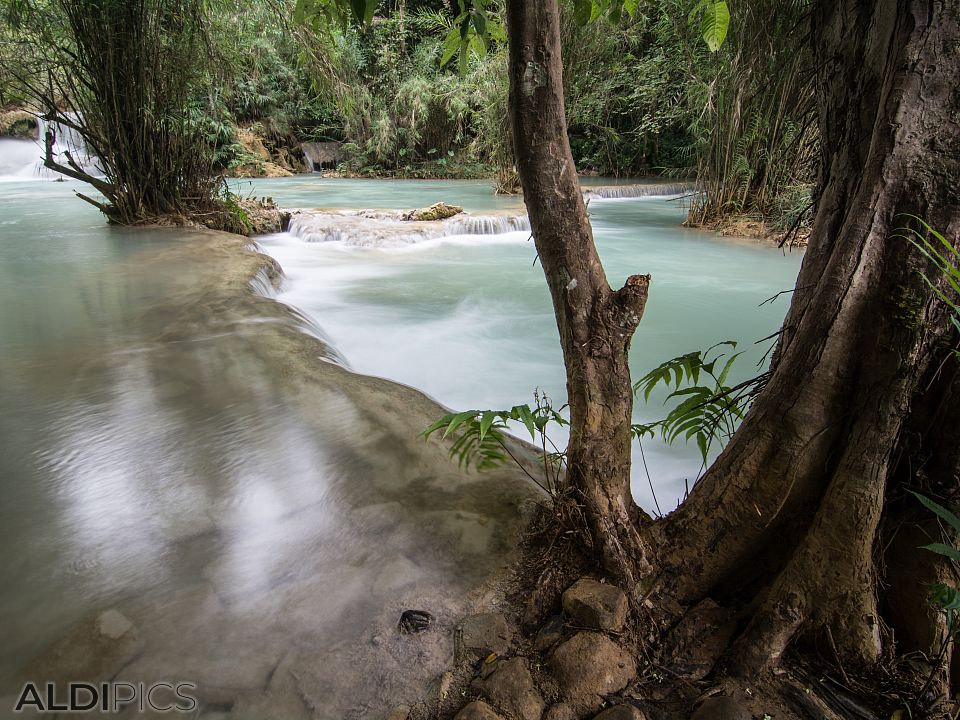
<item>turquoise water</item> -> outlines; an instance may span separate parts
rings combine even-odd
[[[288,233],[261,239],[260,245],[283,265],[287,278],[279,297],[315,320],[352,369],[410,384],[453,409],[503,408],[531,400],[534,389],[544,389],[560,406],[566,397],[561,353],[546,285],[528,232],[444,237],[394,246],[370,227],[371,247],[360,237],[345,242],[310,242]],[[632,344],[631,365],[635,379],[664,360],[726,340],[736,340],[744,352],[731,377],[742,381],[754,375],[772,340],[753,344],[777,331],[788,306],[789,294],[763,304],[775,294],[792,289],[802,256],[751,241],[732,239],[680,227],[685,211],[682,199],[640,198],[625,200],[592,200],[589,208],[599,251],[612,285],[619,286],[632,273],[651,273],[654,280],[645,316]],[[442,201],[460,205],[473,214],[518,212],[518,199],[493,196],[486,182],[454,182],[317,180],[307,179],[255,181],[250,187],[257,195],[272,195],[281,205],[305,207],[407,209]],[[669,510],[700,472],[701,461],[696,447],[646,440],[643,448],[660,507]],[[643,464],[634,462],[633,492],[641,505],[651,511],[656,507]],[[665,393],[658,393],[647,406],[639,402],[634,412],[638,422],[662,418]]]
[[[481,479],[459,473],[439,446],[425,443],[407,428],[427,424],[439,408],[407,388],[350,373],[325,360],[336,353],[301,333],[303,319],[247,288],[247,272],[234,269],[245,240],[179,229],[111,229],[97,212],[73,196],[73,185],[36,180],[0,184],[0,716],[7,717],[24,678],[99,681],[116,676],[128,682],[188,681],[198,683],[204,718],[233,707],[232,717],[271,720],[384,716],[390,705],[415,701],[448,664],[453,624],[512,557],[528,487],[512,474]],[[72,630],[109,610],[127,617],[139,642],[117,647]],[[408,641],[394,630],[401,610],[426,607],[437,616],[439,629],[430,642]],[[48,647],[68,641],[68,667]]]

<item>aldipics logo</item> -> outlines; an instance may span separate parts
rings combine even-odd
[[[159,682],[151,684],[141,683],[114,682],[97,684],[81,682],[70,683],[59,688],[53,683],[31,683],[24,686],[13,709],[16,714],[29,711],[73,713],[102,712],[116,713],[129,708],[134,708],[141,713],[152,711],[162,713],[189,713],[197,708],[197,699],[192,693],[198,686],[193,682]]]

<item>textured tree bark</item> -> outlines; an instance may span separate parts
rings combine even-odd
[[[643,597],[664,630],[688,607],[708,596],[751,610],[729,659],[732,673],[750,675],[778,661],[791,642],[802,634],[846,666],[869,666],[892,647],[889,619],[921,616],[925,599],[917,592],[879,596],[891,494],[903,502],[909,487],[957,487],[958,448],[956,423],[944,423],[942,408],[960,403],[960,390],[946,378],[951,337],[946,310],[920,276],[926,261],[900,234],[916,215],[951,239],[960,233],[960,52],[960,4],[955,0],[818,0],[811,14],[823,166],[813,231],[768,382],[734,438],[685,503],[663,522],[638,524],[629,491],[631,391],[626,352],[646,301],[649,277],[634,276],[616,293],[609,287],[595,249],[566,136],[556,0],[533,3],[509,1],[511,108],[517,161],[536,244],[552,296],[564,354],[572,424],[568,479],[585,508],[590,533],[607,570]],[[928,644],[943,628],[911,628],[914,644]],[[916,470],[919,458],[937,477],[926,483]]]
[[[564,356],[571,421],[567,481],[583,507],[595,546],[606,569],[632,587],[636,573],[649,563],[636,526],[637,513],[629,489],[630,472],[632,392],[626,351],[644,312],[650,276],[635,275],[617,292],[610,288],[595,247],[566,131],[557,0],[534,2],[511,0],[507,6],[507,22],[510,39],[510,108],[517,165],[538,253],[551,293]]]
[[[880,656],[887,635],[878,611],[875,542],[903,433],[915,408],[923,413],[924,378],[944,359],[948,327],[943,309],[920,279],[921,257],[897,232],[917,215],[952,239],[960,230],[960,210],[955,184],[960,174],[960,96],[956,90],[960,71],[960,12],[956,2],[821,1],[812,12],[814,55],[821,60],[817,78],[824,171],[811,240],[768,384],[729,446],[659,536],[670,550],[655,587],[683,604],[755,583],[749,569],[775,570],[777,577],[738,645],[739,670],[746,671],[775,662],[799,631],[814,635],[845,662],[870,664]],[[956,431],[938,447],[927,446],[925,453],[953,453]]]

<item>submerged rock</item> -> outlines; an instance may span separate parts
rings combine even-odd
[[[409,221],[433,221],[447,219],[463,212],[463,208],[459,206],[449,204],[442,202],[438,202],[428,208],[415,209],[405,214],[403,219]]]
[[[401,615],[398,625],[400,632],[406,634],[413,634],[423,632],[429,629],[432,625],[434,621],[434,617],[429,612],[420,610],[405,610]]]
[[[625,593],[618,587],[583,577],[562,594],[562,605],[565,612],[579,624],[587,628],[608,631],[618,631],[624,626],[628,611],[628,601]]]
[[[29,680],[62,683],[73,681],[100,682],[112,678],[143,649],[144,643],[134,625],[119,611],[112,609],[78,623],[68,635],[24,668],[21,673],[24,678]]]

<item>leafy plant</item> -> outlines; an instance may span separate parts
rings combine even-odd
[[[957,265],[960,261],[960,250],[922,219],[914,216],[908,216],[921,226],[922,231],[912,227],[902,228],[897,236],[905,238],[925,256],[933,264],[936,271],[933,277],[926,274],[922,275],[925,282],[952,311],[951,322],[958,331],[960,331],[960,269]],[[937,283],[937,276],[943,277],[954,293],[952,298],[942,291]],[[960,355],[960,350],[954,350],[955,354]]]
[[[554,408],[551,400],[544,394],[536,391],[534,407],[526,404],[515,406],[509,410],[472,410],[444,415],[424,430],[421,436],[428,438],[435,433],[442,431],[441,439],[454,438],[449,453],[464,468],[475,467],[479,471],[486,471],[496,467],[511,459],[533,481],[548,493],[555,494],[559,486],[566,455],[556,447],[547,435],[547,428],[552,423],[562,427],[569,424],[560,412]],[[543,481],[533,476],[510,448],[506,436],[510,420],[522,424],[541,449],[541,460],[543,468]]]
[[[674,388],[664,402],[679,401],[662,420],[648,424],[636,424],[631,427],[637,440],[647,436],[654,437],[658,430],[666,443],[671,444],[681,437],[685,440],[696,439],[705,468],[710,450],[716,441],[726,442],[735,432],[752,400],[768,379],[769,374],[765,373],[739,384],[731,386],[727,384],[729,373],[742,353],[736,352],[728,356],[722,349],[736,350],[736,341],[724,341],[705,350],[685,354],[662,363],[635,383],[634,394],[643,393],[644,402],[648,402],[654,389],[661,385]]]

